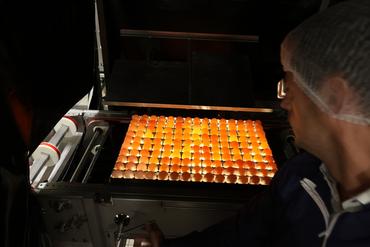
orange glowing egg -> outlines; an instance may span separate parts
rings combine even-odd
[[[210,166],[205,167],[203,168],[203,172],[204,174],[209,173],[213,173],[213,168]]]
[[[171,155],[171,150],[164,150],[162,153],[162,158],[168,158],[168,160]]]
[[[177,164],[170,166],[170,171],[173,172],[179,172],[180,170],[180,166]]]
[[[225,179],[225,176],[221,174],[217,174],[215,177],[215,181],[218,183],[223,183]]]
[[[212,161],[208,159],[204,160],[203,159],[202,166],[205,167],[211,167],[212,165]]]
[[[190,167],[188,166],[181,166],[181,171],[182,173],[186,172],[190,173]]]
[[[158,179],[161,180],[167,180],[168,178],[168,173],[165,171],[160,171],[158,174]]]
[[[114,168],[116,170],[124,170],[125,169],[125,165],[124,164],[120,162],[116,162]]]
[[[158,165],[153,163],[151,163],[150,165],[149,163],[148,170],[148,171],[155,172],[159,171],[158,170]]]
[[[183,161],[185,159],[190,159],[191,158],[191,154],[190,151],[185,151],[182,153],[182,157]]]
[[[195,166],[201,166],[201,162],[202,163],[200,159],[198,158],[193,157],[192,164]]]
[[[140,156],[144,157],[148,157],[149,155],[149,151],[147,150],[141,150],[140,152]]]
[[[222,154],[222,159],[223,161],[227,161],[232,159],[230,154],[226,153],[224,154]]]
[[[127,160],[129,161],[127,162],[138,163],[138,158],[135,156],[130,155],[130,157],[129,155]]]
[[[140,163],[138,164],[136,169],[139,171],[147,171],[147,167],[146,163]]]
[[[159,162],[158,158],[156,157],[151,157],[149,161],[151,163],[153,163],[158,164]]]
[[[237,179],[237,176],[233,174],[227,176],[227,181],[228,183],[232,183],[232,184],[236,183]]]
[[[229,160],[223,163],[223,165],[224,168],[232,167],[234,164],[235,163]]]
[[[236,160],[235,165],[234,167],[237,168],[243,168],[244,167],[244,163],[246,162],[244,162],[240,159],[238,160]]]
[[[218,174],[222,174],[224,169],[221,167],[217,167],[213,169],[213,173],[217,175]]]
[[[249,177],[247,176],[239,176],[239,183],[244,184],[248,184],[249,182]]]
[[[202,168],[199,166],[194,166],[193,168],[192,166],[192,171],[190,171],[194,174],[195,173],[201,173],[202,172]]]
[[[188,172],[183,172],[181,175],[181,180],[184,181],[189,181],[191,177],[191,174]]]
[[[111,177],[114,178],[122,178],[122,172],[117,170],[113,170],[115,171],[112,171]]]
[[[134,175],[135,179],[145,179],[145,173],[142,171],[137,171],[133,173],[135,174]]]
[[[149,157],[143,156],[144,157],[140,157],[139,162],[141,163],[145,163],[145,164],[149,163]]]
[[[159,149],[156,149],[152,151],[152,152],[151,158],[155,157],[154,158],[160,157],[159,156],[161,152]]]
[[[170,158],[166,157],[163,157],[160,162],[161,165],[169,165],[170,163]]]
[[[153,180],[157,178],[155,177],[157,177],[155,172],[151,171],[147,171],[149,172],[145,172],[145,178],[148,179]]]
[[[177,181],[178,180],[180,176],[179,173],[175,172],[171,172],[173,173],[170,173],[170,180],[175,181]]]
[[[261,179],[257,176],[251,176],[250,179],[249,183],[250,182],[252,184],[259,184],[260,180]]]
[[[216,161],[213,161],[213,167],[222,167],[222,162],[218,160],[214,160]]]
[[[203,176],[201,174],[197,173],[195,174],[193,174],[193,180],[194,182],[198,182],[202,181]]]
[[[235,172],[236,175],[244,176],[245,174],[245,169],[243,168],[238,168],[240,169],[236,169]]]
[[[130,170],[135,171],[136,169],[136,164],[132,162],[128,162],[125,166],[125,170]]]
[[[121,162],[119,163],[127,162],[127,156],[123,155],[119,155],[117,158],[116,162]]]
[[[203,152],[202,158],[203,156],[204,160],[210,160],[211,158],[211,154],[209,152],[205,152],[204,154]]]
[[[176,157],[174,158],[172,158],[171,163],[173,165],[180,165],[181,163],[181,162],[180,158]]]
[[[189,166],[191,164],[191,160],[189,158],[185,158],[183,159],[182,160],[182,166]]]
[[[233,156],[233,161],[242,160],[243,158],[241,154],[239,153],[235,154]]]
[[[140,151],[136,149],[132,149],[130,152],[130,156],[138,156],[140,152]]]
[[[162,164],[161,166],[160,164],[159,171],[164,171],[168,172],[169,170],[169,166],[164,164]]]
[[[213,175],[215,174],[208,173],[203,176],[203,177],[206,183],[207,182],[213,182],[215,176]]]
[[[180,151],[175,149],[174,150],[170,157],[173,158],[180,158],[181,156]]]
[[[131,179],[134,178],[134,173],[132,171],[128,170],[122,172],[123,178],[127,179]]]
[[[227,167],[229,168],[224,169],[224,174],[230,175],[228,174],[234,174],[235,172],[235,168],[231,167]]]

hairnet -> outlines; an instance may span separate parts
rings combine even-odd
[[[296,79],[295,82],[316,105],[333,117],[354,123],[368,125],[370,124],[370,49],[370,0],[352,0],[337,4],[309,18],[287,35],[282,45],[282,62],[285,70],[292,72]],[[329,102],[333,96],[320,90],[322,83],[325,83],[325,79],[330,78],[336,76],[344,80],[353,93],[353,97],[344,100],[344,105],[338,112],[331,109]]]

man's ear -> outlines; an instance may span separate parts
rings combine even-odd
[[[349,106],[347,105],[352,103],[347,101],[351,98],[352,92],[348,86],[348,85],[347,81],[343,79],[344,78],[338,76],[334,76],[326,79],[323,82],[320,92],[324,100],[333,113],[338,114],[344,111],[344,109],[348,107]]]

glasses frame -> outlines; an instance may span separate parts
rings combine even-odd
[[[282,79],[278,81],[277,86],[277,98],[280,99],[284,99],[286,96],[286,87],[285,83],[286,84],[284,79],[282,77]]]

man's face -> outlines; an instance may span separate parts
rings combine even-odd
[[[281,102],[281,107],[287,111],[288,115],[288,120],[292,128],[296,138],[295,140],[297,145],[302,148],[313,153],[322,145],[319,144],[324,143],[320,140],[326,135],[323,132],[323,127],[320,116],[322,115],[322,112],[305,94],[295,81],[293,73],[287,70],[284,78],[286,90],[286,94],[285,98]]]

